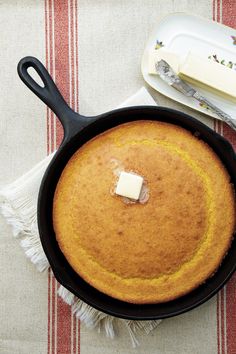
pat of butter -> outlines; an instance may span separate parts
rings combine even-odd
[[[179,66],[179,70],[178,74],[182,79],[192,83],[216,93],[224,97],[229,99],[236,100],[236,71],[221,64],[207,58],[201,58],[194,54],[189,52],[186,58]]]
[[[149,74],[157,74],[155,67],[155,63],[156,63],[161,60],[165,60],[172,68],[177,74],[180,62],[180,56],[172,52],[169,52],[162,48],[160,49],[154,50],[154,49],[149,52],[148,63],[148,70]]]
[[[143,182],[143,178],[140,176],[132,173],[122,172],[121,171],[119,178],[116,188],[115,193],[118,195],[129,198],[134,200],[138,200],[139,198],[142,187]]]

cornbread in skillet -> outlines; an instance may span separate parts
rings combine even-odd
[[[118,126],[99,135],[79,148],[66,165],[60,178],[55,192],[53,206],[53,220],[56,237],[60,248],[71,266],[83,279],[102,292],[110,296],[127,302],[139,304],[165,302],[179,297],[189,292],[201,284],[216,271],[230,246],[235,226],[235,198],[229,175],[218,157],[208,145],[183,128],[168,123],[151,121],[135,121]],[[143,177],[149,192],[149,200],[145,203],[126,203],[123,198],[113,193],[119,170],[133,172]]]

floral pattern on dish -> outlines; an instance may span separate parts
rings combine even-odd
[[[236,36],[231,36],[232,40],[233,40],[233,44],[236,45]]]
[[[225,59],[223,59],[217,58],[219,57],[216,54],[208,56],[208,59],[210,59],[216,62],[226,66],[232,69],[236,70],[236,63],[234,63],[231,61],[225,61]]]
[[[165,46],[164,45],[162,41],[156,40],[155,48],[156,50],[161,48]]]

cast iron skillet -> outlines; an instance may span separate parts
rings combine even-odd
[[[43,65],[35,57],[25,57],[18,63],[18,73],[21,79],[47,106],[51,108],[60,120],[64,129],[64,138],[62,143],[46,171],[41,186],[38,199],[38,226],[42,245],[56,278],[62,285],[91,306],[111,315],[123,318],[139,320],[150,320],[171,317],[185,312],[198,306],[213,296],[223,286],[233,273],[236,267],[236,240],[234,239],[230,249],[217,272],[201,286],[187,295],[170,302],[161,304],[141,305],[131,304],[114,299],[101,293],[87,283],[74,272],[60,250],[56,241],[52,221],[52,206],[54,192],[59,178],[68,160],[76,150],[86,142],[101,132],[125,122],[139,120],[154,120],[172,123],[183,127],[198,136],[212,147],[225,165],[231,177],[232,182],[236,187],[236,157],[230,144],[222,137],[195,119],[181,112],[167,108],[151,106],[141,106],[119,109],[94,117],[85,117],[74,112],[68,107],[49,74]],[[37,71],[44,84],[44,88],[38,85],[26,70],[31,66]],[[224,217],[224,209],[221,216]]]

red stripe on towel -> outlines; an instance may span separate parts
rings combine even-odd
[[[220,306],[219,299],[219,295],[217,295],[217,342],[218,354],[220,354],[220,330],[219,315],[220,309],[219,311]]]
[[[213,6],[212,11],[213,15],[213,19],[215,22],[215,0],[213,0]]]
[[[236,276],[234,275],[221,292],[218,296],[217,302],[221,304],[217,306],[217,323],[218,345],[218,354],[235,354],[236,352]],[[236,28],[236,0],[222,0],[220,9],[220,1],[218,0],[217,3],[217,19],[219,22],[222,18],[222,23],[226,25],[231,27]],[[236,148],[236,135],[235,131],[231,129],[228,125],[221,123],[219,124],[222,128],[221,132],[224,136],[224,137],[230,141],[232,145]],[[229,38],[229,41],[231,41],[233,47],[233,39]],[[213,1],[213,13],[214,11],[214,6],[215,6]],[[219,13],[221,8],[221,14]]]
[[[48,275],[48,353],[50,354],[55,352],[55,325],[54,327],[55,319],[55,280],[52,274],[51,270],[49,270]],[[52,12],[53,8],[52,5],[52,0],[45,0],[45,28],[46,60],[46,67],[53,77],[53,60],[52,35],[53,37],[52,28],[52,16],[53,16]],[[54,145],[53,122],[53,114],[47,107],[47,149],[49,155],[54,149]]]
[[[66,101],[69,103],[69,50],[68,35],[69,31],[68,18],[68,2],[64,1],[54,0],[54,52],[55,74],[55,80],[58,87]],[[57,307],[56,305],[57,317],[55,322],[53,325],[57,327],[57,334],[55,338],[57,345],[57,354],[67,354],[71,353],[71,309],[61,298],[57,296]],[[63,130],[58,118],[56,124],[56,147],[58,148],[63,138]]]
[[[220,11],[221,13],[220,9],[221,11],[220,4],[221,0],[217,0],[217,5],[216,3],[217,9],[217,13],[216,18],[217,22],[220,22]]]
[[[55,80],[58,87],[68,104],[69,102],[69,87],[70,83],[69,76],[69,43],[68,38],[69,34],[68,15],[68,2],[66,1],[54,0],[54,23],[55,59]],[[63,135],[63,129],[58,119],[56,125],[56,146],[58,147],[62,141]]]
[[[77,109],[78,103],[78,48],[76,47],[78,43],[77,22],[77,0],[71,0],[66,1],[56,0],[45,0],[45,25],[46,47],[46,65],[65,99],[69,104],[71,101],[73,109]],[[71,307],[66,304],[56,293],[57,289],[59,285],[53,276],[49,274],[48,299],[48,353],[66,354],[80,352],[80,331],[79,326],[76,326],[76,319],[71,314]],[[59,146],[63,137],[63,129],[58,119],[55,120],[54,114],[49,110],[47,110],[47,123],[48,131],[47,135],[48,139],[47,144],[49,153]]]
[[[235,274],[227,284],[225,290],[226,302],[226,317],[225,315],[226,321],[226,342],[227,354],[236,354],[236,277]],[[236,0],[222,0],[222,23],[233,28],[236,28]],[[236,148],[236,132],[227,125],[223,123],[223,135],[230,141],[234,148]],[[236,47],[233,43],[233,39],[229,37],[229,41],[232,41],[232,47],[234,46]]]
[[[55,295],[56,281],[52,273],[51,276],[51,291],[50,293],[52,306],[51,311],[51,353],[56,353],[56,350],[55,345],[56,345],[55,341],[56,333],[55,328],[56,330],[55,322],[56,316],[56,302]]]
[[[54,69],[54,51],[53,47],[54,41],[53,18],[53,0],[48,0],[48,33],[49,31],[48,38],[48,68],[51,75],[54,79],[55,74]],[[50,147],[51,152],[55,150],[54,126],[55,119],[54,117],[54,113],[50,110],[48,110],[49,117],[50,131],[50,143],[51,149]]]
[[[226,354],[225,351],[226,344],[225,343],[226,339],[225,328],[225,293],[224,288],[221,292],[221,305],[220,309],[221,313],[221,352],[222,354]]]
[[[76,92],[75,99],[75,110],[78,111],[79,109],[79,101],[78,103],[79,97],[79,82],[78,63],[78,4],[77,0],[74,0],[75,4],[75,69],[76,67],[75,74],[75,81],[76,85],[75,94]],[[80,329],[79,330],[80,332]]]
[[[236,274],[234,274],[234,275],[228,283],[226,287],[226,327],[227,347],[227,354],[235,354],[236,352]]]
[[[222,0],[222,23],[230,27],[235,28],[236,28],[236,1],[234,0]],[[233,44],[233,39],[232,41],[232,46]],[[230,37],[229,40],[231,40]]]
[[[47,341],[48,343],[47,347],[48,353],[50,353],[50,349],[51,345],[50,346],[51,335],[50,331],[51,325],[50,320],[51,322],[51,314],[50,310],[51,306],[51,298],[50,294],[51,292],[50,275],[50,269],[48,272],[48,331],[47,335],[48,335]]]

